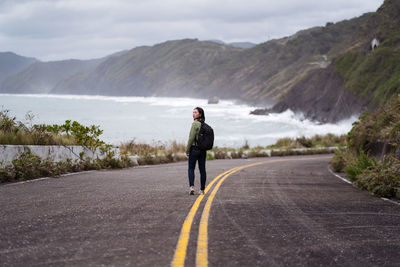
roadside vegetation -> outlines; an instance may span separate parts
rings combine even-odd
[[[103,131],[97,126],[85,126],[75,121],[66,120],[62,125],[33,124],[33,115],[29,113],[26,116],[27,123],[22,123],[12,116],[8,110],[1,110],[0,115],[0,144],[5,145],[58,145],[65,146],[74,145],[81,146],[93,152],[100,151],[105,155],[103,159],[90,159],[81,154],[77,160],[68,160],[61,162],[55,162],[50,159],[42,159],[28,150],[12,161],[10,165],[0,168],[0,182],[22,181],[42,177],[58,176],[66,173],[90,170],[130,167],[136,165],[151,165],[183,161],[187,160],[185,153],[186,144],[173,141],[168,143],[156,142],[152,144],[139,143],[134,140],[119,144],[121,159],[115,158],[111,150],[112,146],[107,144],[99,138]],[[247,141],[239,148],[215,147],[207,153],[207,160],[279,156],[321,154],[332,153],[332,149],[326,147],[335,147],[345,145],[345,136],[337,136],[329,134],[324,136],[316,135],[310,138],[303,137],[295,138],[281,138],[275,144],[265,147],[260,146],[250,147]]]
[[[100,151],[104,157],[94,159],[86,157],[83,153],[79,154],[79,159],[56,162],[51,159],[42,159],[38,156],[34,154],[28,149],[17,158],[13,160],[11,164],[0,168],[0,182],[8,182],[21,181],[43,177],[58,176],[62,174],[87,170],[93,170],[129,167],[135,165],[126,157],[116,158],[113,151],[111,150],[112,146],[107,144],[99,138],[103,131],[97,126],[93,125],[89,127],[82,125],[75,121],[68,120],[62,125],[46,125],[42,124],[38,125],[34,124],[27,125],[18,121],[10,115],[8,110],[2,110],[0,113],[0,145],[61,145],[65,146],[72,145],[79,145],[92,152]],[[28,113],[27,117],[31,123],[34,117]]]
[[[57,162],[50,159],[43,159],[29,151],[24,153],[23,153],[17,158],[13,160],[11,165],[0,168],[0,183],[10,182],[23,181],[44,177],[57,177],[63,174],[90,170],[111,169],[117,169],[134,166],[134,164],[127,158],[122,157],[121,159],[114,158],[112,154],[108,154],[104,159],[97,159],[83,158],[79,160],[73,160],[69,159],[65,161]]]
[[[340,172],[345,172],[348,178],[358,187],[369,191],[375,195],[383,197],[395,197],[400,188],[400,95],[378,110],[371,113],[367,112],[362,115],[358,121],[354,123],[352,128],[347,137],[347,147],[336,151],[331,163],[333,170]]]
[[[207,152],[207,160],[222,159],[252,158],[256,157],[277,156],[302,155],[334,153],[330,147],[339,147],[345,145],[346,139],[346,135],[338,136],[331,134],[326,135],[316,135],[310,138],[303,137],[295,138],[283,138],[278,140],[275,144],[264,147],[262,146],[250,147],[247,141],[239,148],[214,146],[213,149]],[[138,161],[139,165],[155,164],[175,162],[187,160],[185,153],[186,144],[174,141],[169,143],[155,142],[151,144],[140,143],[134,140],[123,143],[119,146],[122,155],[128,156],[138,156]]]
[[[34,117],[31,113],[26,113],[25,119],[29,122],[25,124],[21,122],[16,120],[16,117],[10,115],[10,110],[0,110],[0,144],[3,145],[79,145],[76,141],[73,136],[68,134],[69,132],[63,134],[59,132],[55,132],[51,129],[54,127],[42,124],[32,124]]]
[[[121,155],[123,155],[127,157],[132,156],[138,156],[138,165],[150,165],[168,163],[182,161],[186,160],[185,151],[186,146],[184,144],[173,141],[169,143],[156,142],[152,144],[148,144],[136,142],[132,139],[131,141],[123,143],[119,146]]]
[[[269,149],[282,149],[305,148],[316,148],[337,147],[341,147],[346,145],[346,135],[341,135],[339,136],[331,134],[324,135],[316,135],[310,138],[303,137],[295,138],[284,138],[278,139],[276,143],[267,147]]]
[[[263,147],[263,146],[250,147],[247,141],[245,141],[244,145],[238,149],[222,147],[215,147],[211,150],[212,154],[209,153],[207,159],[217,159],[240,158],[267,157],[265,156],[281,156],[302,155],[325,154],[333,153],[334,149],[345,145],[346,139],[346,135],[338,136],[331,134],[325,135],[316,135],[312,137],[284,138],[278,139],[275,144]]]

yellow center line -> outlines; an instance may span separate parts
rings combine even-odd
[[[210,189],[215,182],[221,177],[237,169],[238,167],[229,170],[222,173],[213,179],[212,183],[209,183],[205,190],[205,194],[198,197],[193,205],[186,218],[183,224],[176,248],[173,260],[170,266],[177,267],[184,266],[184,263],[186,256],[187,247],[190,235],[191,226],[192,226],[193,219],[198,209],[201,202],[205,195]]]
[[[242,169],[253,166],[260,165],[267,162],[259,162],[257,163],[251,164],[240,167],[226,175],[220,179],[210,195],[203,210],[200,223],[199,230],[197,245],[196,260],[196,266],[208,266],[208,220],[212,202],[219,188],[224,180],[232,174]]]
[[[238,167],[237,168],[220,179],[208,198],[206,203],[201,217],[198,236],[196,256],[196,267],[208,267],[208,223],[209,215],[212,203],[216,194],[224,180],[230,176],[230,175],[235,173],[245,168],[251,167],[263,164],[269,163],[273,163],[285,161],[289,161],[292,159],[281,159],[277,160],[273,160],[255,163]],[[319,158],[312,158],[296,159],[296,161],[303,160],[313,160]]]
[[[245,168],[268,163],[272,163],[285,161],[289,161],[292,159],[281,159],[279,160],[273,160],[255,163],[237,167],[231,169],[222,173],[213,179],[211,183],[209,183],[205,190],[205,194],[198,197],[192,207],[184,221],[171,265],[173,267],[180,267],[184,266],[190,234],[190,232],[194,217],[204,197],[214,184],[219,180],[219,181],[213,190],[207,201],[202,214],[200,224],[196,256],[196,266],[208,266],[208,220],[212,202],[219,188],[224,180],[230,175]],[[296,161],[301,160],[313,160],[319,158],[307,158],[303,159],[295,159]]]

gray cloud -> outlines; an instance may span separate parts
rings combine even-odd
[[[168,40],[185,38],[220,39],[228,42],[239,41],[263,42],[271,38],[277,38],[293,34],[299,30],[322,25],[329,21],[334,22],[355,17],[367,12],[375,11],[383,2],[383,0],[328,0],[324,1],[310,0],[291,0],[271,1],[251,0],[247,1],[237,0],[137,0],[133,1],[125,0],[21,0],[2,0],[0,4],[0,51],[13,51],[23,55],[36,57],[43,60],[53,60],[71,58],[80,58],[84,59],[104,56],[114,52],[142,45],[150,45]]]

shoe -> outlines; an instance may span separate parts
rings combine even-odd
[[[193,195],[194,195],[194,193],[195,191],[193,186],[191,186],[190,189],[190,193],[188,194]]]
[[[204,193],[205,195],[204,190],[200,190],[199,193],[200,195],[204,195]]]

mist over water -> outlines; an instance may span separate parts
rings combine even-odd
[[[358,118],[354,117],[336,124],[330,124],[318,125],[307,120],[301,120],[299,116],[290,111],[279,114],[273,114],[266,116],[258,116],[248,114],[256,108],[245,105],[238,105],[231,101],[222,101],[218,104],[207,104],[207,99],[177,98],[153,97],[116,97],[94,96],[60,95],[20,95],[0,94],[0,107],[10,110],[10,114],[17,117],[19,121],[26,122],[25,115],[30,110],[35,116],[34,123],[57,124],[62,124],[68,119],[77,121],[87,126],[94,124],[99,126],[104,132],[101,138],[107,142],[117,145],[122,142],[133,140],[148,143],[177,141],[186,143],[192,121],[192,111],[194,107],[199,106],[205,110],[206,122],[213,127],[215,135],[215,145],[222,146],[240,147],[247,141],[250,146],[260,145],[265,146],[275,143],[277,139],[287,137],[312,136],[316,134],[345,134],[351,129],[352,123]]]

